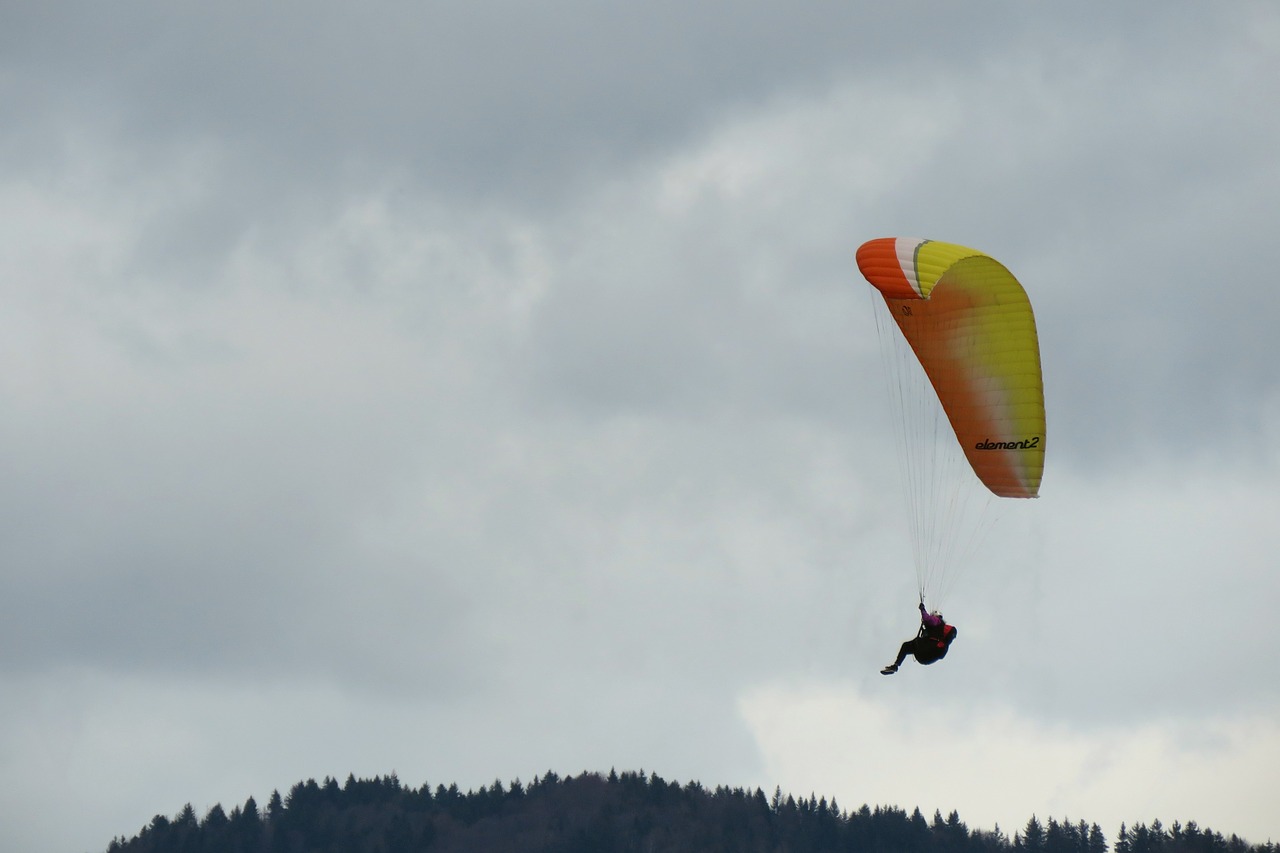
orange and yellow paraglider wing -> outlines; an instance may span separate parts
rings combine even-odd
[[[1002,265],[985,255],[973,254],[949,264],[928,290],[928,299],[885,298],[894,317],[927,374],[967,458],[980,480],[994,493],[1003,497],[1036,497],[1042,475],[1045,445],[1045,419],[1038,341],[1031,305],[1019,282]],[[925,249],[950,244],[927,243]]]

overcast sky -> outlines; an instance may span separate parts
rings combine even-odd
[[[1280,168],[1280,10],[1273,2],[1125,4],[718,2],[257,3],[4,3],[0,18],[0,849],[93,852],[190,802],[199,814],[314,777],[397,773],[403,782],[471,786],[617,767],[688,780],[959,814],[972,827],[1020,830],[1030,816],[1097,822],[1113,841],[1122,822],[1191,821],[1259,843],[1280,839],[1280,663],[1273,617],[1280,600],[1280,293],[1274,285]],[[975,245],[1004,262],[1029,290],[1039,323],[1049,423],[1043,497],[1007,507],[946,603],[961,636],[943,664],[877,673],[916,626],[915,587],[870,292],[853,259],[861,241],[896,234]]]

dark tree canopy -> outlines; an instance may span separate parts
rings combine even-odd
[[[190,804],[171,820],[159,814],[133,838],[112,840],[108,853],[488,853],[529,850],[541,853],[638,853],[657,849],[671,853],[956,853],[1108,853],[1109,844],[1099,825],[1033,817],[1010,839],[1000,830],[970,829],[956,811],[927,818],[917,809],[863,805],[852,813],[841,809],[833,798],[785,794],[777,788],[770,798],[763,791],[667,782],[656,774],[610,771],[606,777],[592,772],[563,778],[552,771],[527,783],[494,781],[492,785],[463,793],[455,784],[406,788],[395,775],[360,780],[350,774],[342,785],[332,778],[296,783],[286,796],[273,792],[264,811],[252,797],[229,813],[217,804],[200,820]],[[1114,853],[1279,853],[1274,844],[1256,845],[1188,823],[1165,827],[1158,821],[1121,826]]]

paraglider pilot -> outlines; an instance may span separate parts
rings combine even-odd
[[[917,662],[923,665],[931,664],[945,657],[949,647],[957,635],[956,627],[946,623],[939,611],[928,612],[922,600],[919,606],[922,622],[918,635],[913,639],[903,643],[895,661],[880,671],[885,675],[890,675],[895,673],[908,655],[914,656]]]

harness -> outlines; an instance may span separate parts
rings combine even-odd
[[[951,624],[943,622],[942,625],[935,627],[922,623],[917,636],[921,638],[933,640],[940,649],[946,648],[955,637],[956,633],[956,629]]]

